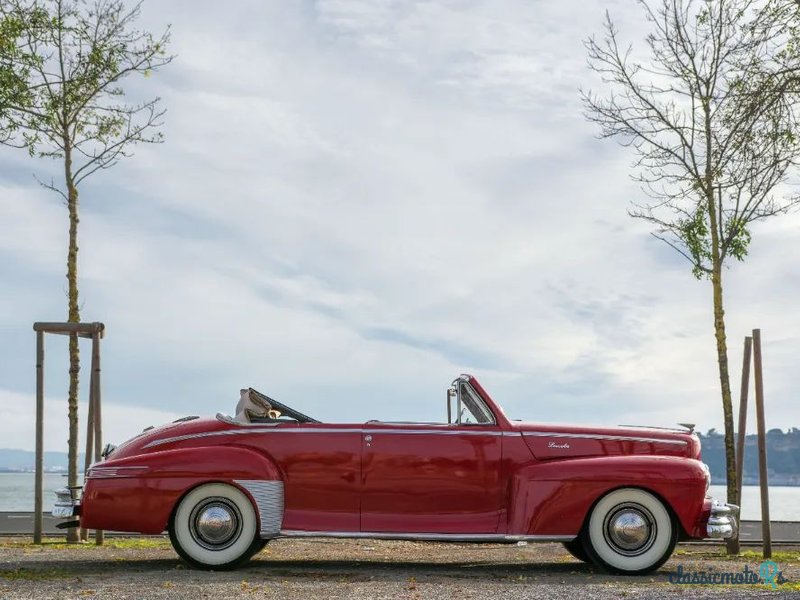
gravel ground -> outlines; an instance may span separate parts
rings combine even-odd
[[[724,559],[719,548],[704,546],[681,546],[661,571],[645,577],[620,577],[608,575],[575,560],[558,544],[515,546],[336,540],[280,540],[271,542],[248,566],[232,572],[203,572],[189,569],[178,560],[167,540],[160,538],[109,539],[102,548],[89,544],[68,546],[54,541],[35,547],[27,539],[0,539],[0,598],[144,598],[151,600],[166,598],[204,598],[226,600],[233,598],[371,598],[444,599],[536,598],[580,600],[599,598],[736,598],[773,595],[777,593],[763,585],[674,585],[667,578],[681,565],[684,571],[739,572],[747,565],[753,571],[762,560],[754,552],[734,560]],[[778,587],[777,594],[800,597],[800,551],[796,548],[777,552],[774,557],[788,582]]]

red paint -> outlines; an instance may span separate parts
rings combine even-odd
[[[285,424],[247,428],[213,419],[200,419],[153,429],[122,445],[100,467],[146,466],[128,476],[88,477],[83,495],[81,522],[87,528],[154,533],[164,531],[176,502],[190,489],[205,482],[218,481],[234,484],[238,480],[281,480],[284,484],[283,530],[350,532],[490,534],[576,536],[593,504],[607,492],[620,487],[639,487],[650,491],[668,503],[688,537],[704,537],[710,508],[697,438],[687,433],[635,428],[597,428],[510,422],[474,377],[469,382],[495,416],[494,425],[398,424],[372,422],[353,424]],[[187,438],[146,447],[150,443],[180,436]]]
[[[361,530],[372,532],[445,533],[497,533],[505,502],[501,474],[502,429],[494,426],[437,426],[369,424],[371,441],[364,443],[362,459]]]

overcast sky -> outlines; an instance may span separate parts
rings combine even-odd
[[[648,234],[648,227],[627,217],[626,208],[642,194],[629,178],[631,153],[610,141],[600,141],[581,115],[578,89],[597,86],[587,69],[582,39],[599,30],[606,8],[619,23],[624,37],[640,45],[647,30],[638,8],[630,1],[355,0],[215,2],[148,0],[141,24],[155,30],[172,23],[175,62],[151,78],[128,82],[134,95],[160,95],[167,109],[164,145],[137,149],[134,158],[89,180],[81,192],[80,271],[82,317],[107,323],[103,376],[106,441],[120,442],[147,426],[185,415],[234,411],[239,388],[251,386],[324,421],[362,422],[370,419],[445,420],[444,389],[459,372],[474,373],[513,419],[607,424],[696,422],[701,430],[722,425],[709,282],[696,282],[683,258]],[[67,211],[55,195],[37,186],[32,174],[58,173],[56,164],[30,161],[22,152],[1,149],[0,162],[0,447],[33,448],[35,320],[64,320]],[[749,259],[725,271],[733,389],[738,390],[742,338],[755,326],[763,329],[768,427],[800,426],[798,350],[800,337],[798,252],[800,216],[790,215],[756,227]],[[46,449],[66,449],[67,339],[47,338]]]

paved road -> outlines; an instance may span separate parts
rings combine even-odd
[[[31,535],[33,530],[33,512],[0,512],[0,535]],[[778,544],[800,544],[800,522],[793,522],[773,521],[771,530],[773,543]],[[742,521],[740,541],[747,543],[760,543],[762,538],[761,521]],[[55,526],[60,520],[53,517],[48,513],[44,513],[44,533],[48,535],[57,535],[62,534],[64,530],[58,530]],[[127,532],[126,536],[132,535]]]

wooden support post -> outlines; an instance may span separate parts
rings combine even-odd
[[[752,346],[752,336],[745,337],[741,378],[740,399],[738,418],[736,457],[736,494],[735,503],[741,507],[741,498],[743,477],[746,427],[749,387]],[[740,552],[739,533],[738,529],[736,537],[729,540],[727,545],[729,554],[736,554]]]
[[[43,471],[44,467],[43,444],[44,384],[44,332],[36,331],[36,412],[35,435],[35,476],[34,525],[34,544],[42,544],[43,516]]]
[[[763,558],[771,558],[771,529],[769,509],[767,462],[766,439],[766,431],[764,413],[764,396],[761,339],[760,329],[753,329],[753,340],[755,385],[757,429],[758,433],[759,474],[761,497],[761,509],[763,552]]]
[[[101,375],[100,358],[100,333],[96,330],[92,336],[92,354],[90,388],[91,399],[94,405],[94,462],[100,461],[103,448],[102,426],[101,391],[100,379]],[[96,530],[95,535],[95,539],[96,545],[102,545],[104,540],[103,530]],[[89,450],[87,446],[87,455],[89,454]]]
[[[86,441],[84,461],[84,479],[89,468],[93,461],[92,457],[94,450],[94,418],[96,401],[94,391],[94,371],[90,372],[89,398],[87,412],[87,418]],[[80,528],[80,537],[81,541],[88,541],[88,530]]]
[[[92,463],[92,456],[99,460],[102,449],[102,439],[100,393],[100,370],[99,341],[104,335],[105,325],[99,322],[86,323],[36,322],[32,325],[37,337],[36,376],[37,393],[36,398],[36,447],[34,505],[34,543],[41,543],[42,538],[43,480],[43,423],[44,401],[44,334],[76,335],[82,338],[91,338],[93,342],[92,367],[88,416],[85,464],[87,468]],[[103,540],[103,533],[97,531],[97,543],[101,544]],[[70,529],[67,536],[69,541],[76,534]],[[86,539],[86,532],[81,532],[81,539]]]

